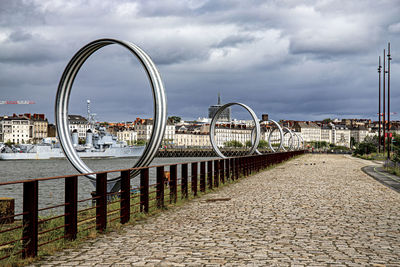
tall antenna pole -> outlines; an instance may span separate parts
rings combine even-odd
[[[387,157],[389,161],[390,159],[390,147],[391,139],[389,135],[390,127],[390,63],[391,59],[390,50],[390,41],[388,44],[388,52],[387,56],[388,60],[388,71],[387,69],[388,77],[388,81],[387,79],[388,86],[387,84],[388,90],[388,119],[387,128],[388,136],[388,140]]]
[[[385,148],[386,142],[385,144],[386,134],[386,126],[385,122],[386,118],[386,109],[385,105],[386,101],[385,96],[385,85],[386,65],[386,52],[384,48],[383,53],[383,155],[385,152]]]
[[[378,151],[380,154],[381,150],[381,68],[382,70],[381,61],[381,57],[379,56],[378,74],[379,78],[379,109],[378,114],[379,124],[378,137],[379,135]]]

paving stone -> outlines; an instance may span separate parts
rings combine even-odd
[[[251,176],[211,194],[206,195],[178,208],[166,211],[139,224],[124,226],[124,234],[111,233],[89,241],[79,249],[69,249],[33,264],[37,266],[43,265],[54,266],[70,265],[87,266],[93,265],[100,266],[352,266],[400,266],[400,194],[382,185],[362,172],[360,168],[373,163],[340,155],[313,155],[309,154],[285,163],[278,167]],[[209,198],[230,198],[230,201],[206,202]]]

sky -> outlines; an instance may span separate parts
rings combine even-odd
[[[181,117],[188,120],[207,116],[208,105],[216,104],[219,91],[223,103],[240,102],[250,106],[260,118],[262,113],[268,113],[272,119],[319,120],[326,118],[377,118],[378,106],[378,56],[383,57],[383,50],[391,41],[391,111],[400,113],[399,104],[400,94],[400,0],[331,1],[327,0],[302,1],[292,0],[258,1],[165,0],[161,1],[87,0],[0,0],[0,100],[32,100],[35,105],[0,105],[0,116],[15,113],[45,113],[50,121],[54,122],[54,103],[59,80],[70,59],[82,47],[95,39],[110,38],[132,42],[148,53],[155,63],[162,77],[168,100],[168,115]],[[153,107],[151,90],[145,73],[136,58],[125,49],[117,45],[110,45],[99,50],[88,59],[78,74],[73,86],[68,113],[86,115],[86,100],[91,99],[91,110],[99,121],[131,121],[138,117],[153,117]],[[232,116],[246,119],[246,111],[235,108]],[[400,119],[400,115],[394,114],[392,119]]]

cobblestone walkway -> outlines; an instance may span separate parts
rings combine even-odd
[[[36,264],[43,266],[66,265],[87,266],[91,265],[108,266],[305,266],[400,266],[400,194],[382,185],[362,172],[360,168],[370,163],[337,155],[306,155],[222,189],[218,192],[204,196],[182,207],[168,211],[141,224],[127,227],[124,234],[112,233],[88,242],[80,249],[69,249]],[[205,199],[232,197],[229,201],[206,202]]]

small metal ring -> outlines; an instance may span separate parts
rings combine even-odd
[[[296,146],[296,150],[299,150],[300,146],[300,139],[299,135],[295,132],[292,133],[295,135],[295,136],[297,140]]]
[[[292,131],[288,128],[287,127],[283,127],[282,129],[284,133],[284,136],[286,136],[286,134],[289,134],[290,136],[288,140],[288,146],[287,150],[283,145],[283,150],[286,151],[292,151],[293,149],[293,135]]]
[[[305,147],[305,142],[303,137],[301,137],[303,136],[299,134],[299,136],[301,139],[301,146],[303,150]]]
[[[283,150],[284,135],[283,132],[282,127],[276,121],[272,120],[268,120],[268,122],[271,122],[277,126],[277,128],[275,128],[270,132],[268,140],[269,148],[270,148],[272,152],[276,152],[282,150]],[[277,150],[274,149],[271,143],[271,139],[273,132],[277,129],[278,129],[280,134],[280,142],[279,146]]]
[[[163,83],[160,74],[151,58],[140,48],[134,44],[126,41],[111,39],[99,39],[88,44],[79,50],[72,58],[65,69],[60,80],[55,101],[55,121],[57,128],[57,133],[63,150],[67,158],[77,171],[81,173],[91,173],[93,172],[81,159],[73,147],[69,131],[68,114],[68,109],[69,99],[73,83],[78,72],[88,57],[101,48],[108,45],[117,44],[127,49],[140,61],[146,72],[152,89],[154,108],[154,117],[152,133],[148,143],[142,155],[132,168],[148,166],[153,159],[161,143],[166,126],[167,116],[167,102]],[[134,178],[140,171],[131,171],[130,175]],[[96,177],[93,175],[86,176],[93,181]],[[119,177],[107,180],[114,181],[119,179]]]
[[[213,149],[218,156],[222,158],[227,158],[219,149],[215,141],[215,129],[218,118],[223,111],[227,108],[233,105],[238,105],[244,108],[249,112],[252,117],[255,124],[256,134],[254,143],[251,148],[248,154],[250,155],[254,153],[258,146],[260,139],[260,126],[259,121],[255,113],[251,108],[244,104],[235,102],[233,103],[229,103],[224,105],[220,107],[214,115],[211,122],[210,127],[210,141],[213,148]]]

